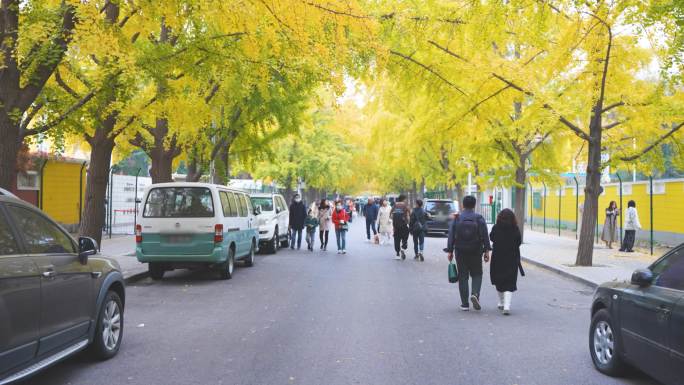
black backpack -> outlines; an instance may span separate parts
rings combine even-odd
[[[392,219],[393,227],[396,229],[403,229],[408,227],[408,225],[406,221],[406,215],[405,208],[399,208],[395,207],[393,211]]]
[[[421,233],[424,229],[424,227],[422,221],[421,221],[424,214],[421,210],[416,210],[411,213],[413,225],[412,223],[411,227],[411,231],[413,234],[417,234]]]
[[[479,234],[479,225],[475,219],[461,219],[456,227],[455,241],[454,246],[458,251],[466,253],[477,253],[481,251],[482,247],[482,241]]]

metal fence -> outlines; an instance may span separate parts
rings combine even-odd
[[[142,196],[144,189],[153,183],[150,177],[141,177],[137,175],[120,175],[113,172],[110,174],[107,189],[107,195],[105,203],[105,223],[103,229],[103,233],[111,238],[114,235],[129,235],[134,234],[137,215],[139,208],[139,200]]]

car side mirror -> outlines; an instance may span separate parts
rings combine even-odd
[[[89,256],[97,254],[98,250],[98,246],[97,242],[93,239],[89,237],[79,237],[79,261],[83,264],[87,264]]]
[[[632,275],[631,279],[631,283],[637,285],[641,287],[645,287],[651,285],[654,279],[652,271],[648,269],[637,269]]]
[[[278,214],[283,211],[279,208],[276,208],[276,214]]]
[[[258,216],[259,215],[262,213],[261,210],[261,206],[256,206],[254,209],[254,214]]]

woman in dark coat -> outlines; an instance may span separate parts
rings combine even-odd
[[[512,292],[517,290],[517,279],[520,262],[520,254],[521,236],[514,213],[509,209],[504,209],[498,214],[496,223],[491,230],[490,236],[493,246],[490,274],[492,284],[495,285],[499,296],[499,308],[506,315],[510,314],[510,308],[512,296]]]

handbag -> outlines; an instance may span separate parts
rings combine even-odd
[[[448,279],[450,283],[454,283],[458,282],[459,276],[458,278],[458,273],[456,265],[452,260],[449,264],[448,271]]]
[[[339,229],[343,231],[347,231],[349,227],[348,226],[348,222],[344,222],[346,223],[340,223],[339,225]]]

